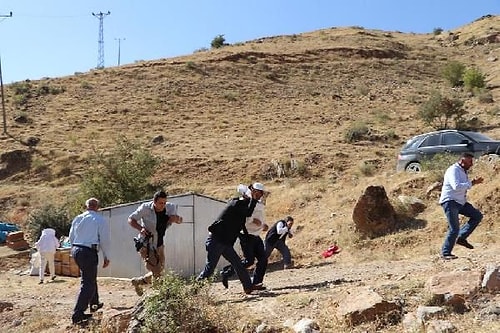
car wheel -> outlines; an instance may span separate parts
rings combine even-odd
[[[412,162],[408,164],[405,169],[408,172],[420,172],[421,170],[421,164],[417,162]]]

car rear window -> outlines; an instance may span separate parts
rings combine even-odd
[[[479,142],[490,141],[496,141],[481,133],[475,132],[464,132],[464,133],[475,141]]]
[[[405,144],[402,149],[405,150],[412,148],[415,148],[417,145],[418,147],[419,142],[422,140],[423,136],[417,136],[408,140]]]

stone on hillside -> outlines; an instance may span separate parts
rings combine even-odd
[[[10,176],[16,173],[24,171],[29,169],[31,165],[31,152],[24,150],[14,150],[0,154],[0,180]]]
[[[442,307],[438,306],[420,306],[417,308],[416,315],[417,317],[425,321],[430,319],[433,318],[438,318],[444,315],[446,310]]]
[[[395,230],[396,226],[395,211],[393,207],[390,203],[385,190],[384,186],[368,186],[362,195],[358,200],[354,208],[352,216],[357,231],[368,237],[375,237],[387,234]]]
[[[453,333],[457,331],[457,329],[450,321],[446,320],[432,320],[427,323],[425,332],[428,333]]]
[[[486,271],[483,278],[482,282],[481,287],[486,289],[491,292],[498,291],[500,290],[500,267],[494,264],[490,264],[486,266]]]
[[[4,311],[5,310],[12,310],[13,308],[13,303],[4,301],[0,301],[0,313]]]
[[[159,144],[164,142],[165,140],[163,136],[164,135],[159,135],[155,136],[152,140],[152,143],[155,144]]]
[[[318,323],[311,319],[307,318],[303,318],[294,325],[293,328],[296,333],[318,333],[320,332],[320,328],[318,324]]]
[[[378,320],[388,320],[392,321],[401,319],[401,309],[399,305],[393,302],[385,301],[379,294],[372,290],[367,288],[359,288],[350,292],[345,298],[338,303],[337,316],[350,325],[357,325],[366,322],[372,322]]]
[[[265,333],[270,332],[272,331],[272,327],[263,322],[264,323],[260,323],[255,329],[255,333]]]
[[[458,312],[464,311],[465,301],[470,299],[476,295],[481,286],[482,272],[478,271],[462,271],[460,272],[449,272],[441,273],[430,278],[426,284],[434,299],[442,304],[449,305],[453,307]]]
[[[440,190],[442,186],[442,182],[441,181],[437,181],[427,187],[426,192],[426,196],[429,197],[431,193],[437,190]]]
[[[101,326],[104,332],[125,332],[129,326],[132,315],[133,309],[130,309],[121,311],[113,309],[109,309],[111,310],[107,310],[103,316],[101,323]]]
[[[425,203],[421,200],[415,197],[400,195],[402,196],[398,196],[399,201],[406,207],[408,207],[408,211],[411,215],[412,217],[416,217],[417,215],[421,213],[427,208]]]
[[[40,141],[40,138],[36,137],[28,137],[26,140],[26,145],[30,147],[32,147],[37,146]]]
[[[424,330],[424,323],[422,319],[418,318],[414,312],[412,312],[405,314],[402,323],[405,332],[423,332]]]

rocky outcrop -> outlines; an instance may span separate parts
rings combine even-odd
[[[349,293],[339,304],[337,310],[337,316],[348,324],[354,326],[366,322],[370,322],[376,320],[383,322],[389,320],[393,322],[399,320],[401,316],[401,308],[399,304],[385,300],[376,292],[368,288],[359,288]]]
[[[365,236],[372,238],[390,233],[396,229],[396,213],[388,198],[384,186],[368,186],[362,195],[358,200],[354,208],[352,218],[356,226],[356,230]]]

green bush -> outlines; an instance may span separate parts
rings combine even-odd
[[[227,45],[225,42],[225,40],[224,35],[217,35],[211,42],[211,47],[214,48],[220,48]]]
[[[463,76],[466,68],[465,65],[457,61],[449,61],[444,67],[441,71],[442,77],[453,87],[455,87],[463,85]]]
[[[185,333],[198,332],[228,332],[232,331],[230,327],[224,327],[223,314],[217,312],[215,304],[211,304],[212,297],[209,294],[209,281],[186,281],[171,273],[167,273],[153,285],[153,292],[145,301],[144,311],[140,316],[144,316],[143,325],[139,330],[145,332]]]
[[[450,121],[454,121],[456,126],[463,121],[463,117],[466,113],[463,108],[464,102],[458,99],[454,99],[443,96],[438,92],[434,91],[426,102],[424,102],[417,115],[427,124],[432,126],[437,129],[442,129],[449,128],[450,124]]]
[[[478,69],[474,68],[471,68],[466,70],[463,74],[463,80],[465,88],[470,91],[474,91],[474,89],[479,88],[484,88],[486,84],[485,81],[485,76]]]
[[[69,235],[69,232],[72,220],[67,211],[63,206],[57,207],[51,204],[49,204],[40,209],[32,211],[28,217],[27,224],[28,233],[32,241],[34,242],[38,240],[43,229],[48,228],[53,228],[56,232],[56,237],[58,238]]]
[[[421,161],[422,171],[428,172],[430,177],[428,178],[432,181],[442,181],[445,172],[447,168],[458,160],[458,155],[453,154],[449,153],[445,153],[441,154],[437,154],[428,159]]]
[[[345,140],[350,143],[361,140],[362,139],[367,135],[368,135],[370,131],[366,124],[361,122],[357,123],[354,123],[347,131],[344,136]]]
[[[16,82],[11,85],[12,89],[14,90],[14,94],[17,95],[24,95],[28,94],[29,96],[31,89],[31,85],[30,81],[23,81],[21,82]]]
[[[474,95],[478,97],[479,102],[484,104],[493,103],[494,101],[492,93],[487,89],[485,88],[477,88],[475,89],[474,90]]]
[[[31,86],[31,82],[27,80],[27,81],[13,83],[11,86],[14,92],[13,100],[14,104],[18,107],[26,105],[32,96]]]
[[[360,172],[363,176],[373,176],[375,172],[376,169],[373,163],[366,161],[362,161],[358,166],[358,168]]]
[[[141,148],[139,144],[131,142],[124,138],[116,140],[115,149],[109,152],[105,151],[95,151],[95,155],[89,159],[90,163],[83,177],[80,189],[80,197],[76,199],[81,203],[89,197],[95,197],[99,199],[102,207],[139,200],[151,197],[153,193],[158,187],[162,187],[165,184],[159,184],[153,185],[151,179],[161,161],[159,158],[153,156],[148,150]]]

